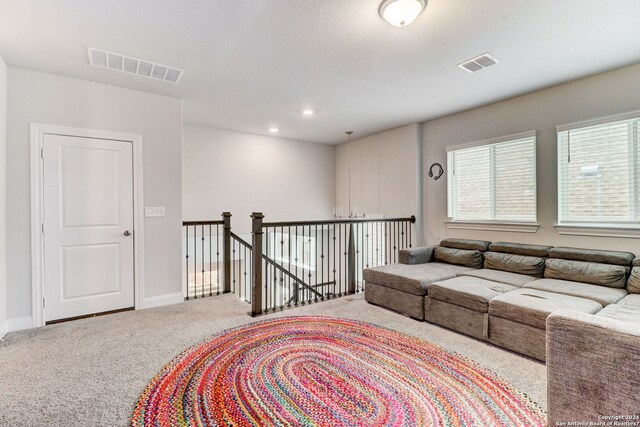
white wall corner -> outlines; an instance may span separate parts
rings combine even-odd
[[[182,291],[177,293],[169,294],[151,297],[144,298],[143,307],[141,308],[145,309],[163,306],[175,304],[179,303],[184,302],[184,297]]]

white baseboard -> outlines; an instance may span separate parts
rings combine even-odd
[[[0,325],[0,339],[1,341],[8,332],[8,325],[7,321],[6,321],[1,324]]]
[[[182,292],[177,293],[158,296],[144,298],[143,305],[143,309],[175,304],[179,303],[184,302],[184,297]]]
[[[7,332],[13,332],[28,329],[34,328],[33,319],[31,316],[24,316],[26,317],[11,318],[6,321],[7,327]]]

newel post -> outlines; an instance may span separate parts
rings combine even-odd
[[[356,290],[356,254],[354,236],[354,226],[352,222],[349,226],[348,258],[347,260],[348,262],[347,268],[348,274],[348,294],[355,294]]]
[[[252,279],[251,302],[251,315],[256,316],[262,314],[262,269],[263,265],[262,260],[263,236],[263,229],[262,225],[264,216],[261,212],[255,212],[251,215],[252,221],[252,254],[253,258],[252,267]]]
[[[222,212],[223,222],[223,258],[224,270],[223,274],[224,280],[224,293],[228,293],[231,292],[231,218],[232,214],[229,212]]]

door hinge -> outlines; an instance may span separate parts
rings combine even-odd
[[[41,233],[44,234],[44,223],[41,223]]]
[[[41,148],[40,152],[41,150],[41,159],[45,158],[44,157],[43,148]]]
[[[45,308],[46,308],[45,299],[44,297],[42,300],[42,307]]]

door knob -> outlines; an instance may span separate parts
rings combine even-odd
[[[127,229],[124,233],[124,237],[125,236],[127,237],[131,235],[131,232],[128,230]]]

